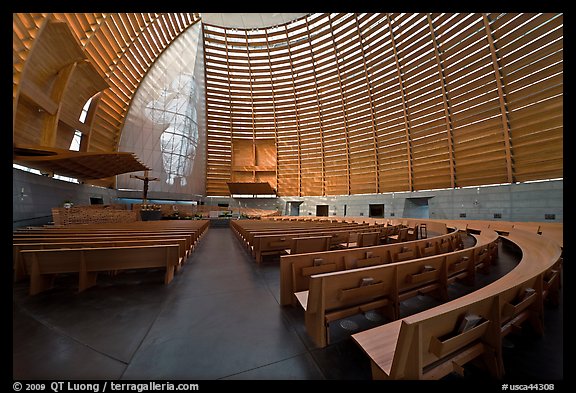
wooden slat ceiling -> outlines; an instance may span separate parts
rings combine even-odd
[[[102,91],[90,135],[87,151],[110,152],[117,151],[122,127],[131,100],[142,79],[165,48],[177,37],[200,18],[199,13],[24,13],[15,13],[13,17],[13,90],[15,99],[20,87],[21,75],[35,38],[46,21],[63,22],[67,24],[96,70],[110,87]],[[18,140],[17,132],[26,132],[16,129],[14,138]],[[63,141],[61,148],[68,148]]]
[[[288,24],[271,28],[242,30],[203,24],[206,71],[207,135],[207,195],[227,195],[232,168],[233,141],[239,139],[274,139],[277,147],[277,193],[284,196],[337,195],[448,188],[562,177],[563,105],[563,14],[359,14],[313,14]]]
[[[447,188],[563,177],[563,15],[550,13],[492,14],[390,14],[318,13],[281,26],[244,30],[203,24],[206,71],[207,163],[206,195],[229,195],[227,184],[231,179],[232,140],[274,139],[277,153],[276,187],[279,196],[338,195]],[[201,17],[196,13],[29,13],[13,14],[13,61],[14,139],[19,142],[67,148],[76,128],[89,135],[80,149],[87,152],[117,152],[124,119],[140,82],[163,50]],[[35,38],[53,30],[52,43],[67,45],[68,64],[51,55],[48,69],[26,63],[34,49]],[[78,123],[79,103],[66,104],[76,96],[57,84],[67,80],[66,73],[72,74],[68,88],[78,92],[76,100],[85,100],[96,92],[97,105],[89,113],[89,124]],[[68,26],[81,51],[63,42],[62,23]],[[33,70],[34,79],[21,79]],[[37,112],[47,113],[42,121]]]

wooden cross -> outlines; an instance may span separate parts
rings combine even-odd
[[[143,204],[147,204],[147,200],[148,186],[149,181],[157,181],[160,179],[155,177],[151,179],[148,175],[149,170],[145,170],[147,171],[144,171],[144,176],[132,175],[129,176],[132,178],[136,178],[140,180],[144,181],[143,196]]]

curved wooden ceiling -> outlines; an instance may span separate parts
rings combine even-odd
[[[207,127],[207,195],[228,195],[226,183],[237,169],[237,146],[252,140],[257,149],[259,139],[276,144],[276,183],[278,194],[286,196],[339,195],[421,190],[558,178],[563,176],[563,15],[550,13],[492,14],[465,13],[363,14],[314,14],[283,26],[264,29],[231,29],[203,24],[206,65]]]
[[[50,93],[42,90],[42,83],[49,85],[51,75],[46,75],[46,81],[38,80],[26,86],[27,80],[22,81],[22,74],[26,72],[26,61],[35,50],[35,40],[40,32],[50,23],[62,22],[67,25],[78,42],[86,57],[109,87],[102,90],[91,127],[78,126],[85,132],[90,134],[89,141],[85,147],[86,151],[117,152],[121,129],[132,98],[140,82],[154,62],[166,47],[185,30],[200,19],[199,13],[14,13],[13,18],[13,88],[15,129],[14,130],[14,143],[38,143],[37,135],[29,135],[34,132],[34,127],[20,121],[17,117],[16,108],[21,94],[29,93],[43,111],[61,103],[50,99]],[[71,135],[58,141],[52,146],[67,149],[71,140]],[[64,44],[62,39],[55,43],[54,52],[62,49],[57,47]],[[84,105],[87,97],[81,96],[80,108]]]
[[[313,14],[289,24],[270,28],[243,30],[204,25],[208,132],[207,165],[207,195],[227,195],[231,173],[232,139],[271,140],[277,148],[276,180],[278,195],[336,195],[454,187],[563,177],[563,14],[516,14],[348,14]],[[83,14],[13,13],[13,53],[14,143],[67,149],[76,128],[85,134],[80,150],[91,152],[116,152],[131,98],[154,61],[173,40],[201,18],[197,13],[87,13]],[[85,123],[77,120],[85,102],[94,95]]]

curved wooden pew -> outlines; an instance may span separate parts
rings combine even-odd
[[[311,275],[329,272],[341,271],[354,268],[384,264],[417,258],[422,256],[446,253],[462,247],[462,241],[458,232],[452,232],[440,236],[408,242],[322,252],[301,254],[297,256],[280,256],[280,305],[295,304],[294,293],[308,289],[308,283]]]
[[[440,300],[448,301],[448,285],[457,279],[468,277],[473,279],[476,269],[490,262],[489,244],[498,242],[498,235],[493,231],[488,231],[484,234],[476,235],[477,242],[473,247],[442,254],[405,261],[319,274],[314,274],[309,277],[309,290],[294,293],[295,297],[305,311],[305,323],[307,332],[317,346],[323,347],[329,344],[328,326],[333,321],[372,310],[381,310],[389,319],[394,320],[399,317],[400,302],[418,294],[435,292]]]
[[[370,358],[373,379],[439,379],[454,371],[462,373],[465,364],[475,359],[481,359],[494,377],[499,378],[505,374],[502,358],[502,338],[511,332],[513,327],[529,319],[535,326],[537,331],[542,331],[543,301],[552,295],[559,282],[558,265],[561,260],[561,248],[558,243],[549,241],[545,237],[518,229],[511,228],[505,238],[518,246],[522,253],[522,258],[518,265],[506,275],[488,285],[468,294],[438,306],[396,321],[352,335],[353,339]],[[463,317],[480,316],[479,322],[468,329],[461,328]]]

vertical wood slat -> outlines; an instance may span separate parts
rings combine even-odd
[[[288,34],[288,29],[286,24],[285,29],[286,40],[288,52],[288,57],[290,66],[292,87],[292,92],[294,100],[294,107],[296,123],[297,143],[298,159],[298,196],[302,196],[302,184],[301,143],[300,123],[298,111],[295,80],[294,75],[292,57],[290,49],[290,38]]]
[[[483,20],[485,29],[489,44],[491,56],[498,92],[502,123],[502,129],[504,138],[506,161],[507,181],[510,183],[514,182],[513,163],[511,141],[511,136],[509,124],[507,116],[507,110],[505,101],[501,74],[493,38],[488,19],[486,14],[483,14]]]
[[[368,94],[371,127],[373,140],[373,148],[374,152],[373,156],[374,162],[374,168],[375,188],[374,192],[379,193],[380,191],[380,179],[379,162],[378,160],[379,154],[378,140],[376,131],[377,127],[374,112],[374,102],[372,98],[372,90],[367,68],[365,52],[363,47],[361,31],[358,19],[358,15],[356,12],[355,17],[355,21],[362,57],[362,63]]]
[[[437,43],[434,31],[434,27],[432,21],[430,12],[427,17],[431,37],[434,47],[435,58],[436,58],[440,82],[443,99],[443,103],[445,116],[446,128],[448,140],[448,146],[451,188],[456,187],[456,179],[454,157],[454,144],[453,129],[449,104],[449,100],[447,92],[446,83],[444,77],[444,73]]]
[[[245,30],[245,38],[247,59],[248,69],[249,83],[249,87],[251,110],[251,115],[252,137],[252,161],[256,166],[256,146],[255,123],[255,111],[253,91],[253,78],[250,57],[250,49],[248,39],[248,34]],[[255,182],[256,180],[256,168],[253,168],[252,173],[252,181]]]
[[[338,53],[335,40],[332,18],[329,14],[330,28],[330,34],[332,39],[332,43],[336,64],[338,83],[340,90],[340,100],[342,108],[342,112],[344,121],[345,138],[346,152],[347,183],[347,195],[351,195],[350,163],[350,151],[349,144],[348,127],[348,123],[346,111],[346,106],[344,98],[344,93],[342,85],[340,69],[340,65],[338,63]]]
[[[208,135],[206,137],[206,142],[204,147],[205,167],[204,179],[206,187],[206,191],[208,195],[209,180],[208,176],[209,172],[208,159],[209,159],[208,142]],[[205,85],[207,81],[207,68],[206,47],[203,51],[204,71],[204,76],[203,74]],[[204,98],[206,105],[206,117],[208,117],[209,105],[208,94],[208,90],[207,85],[204,90]],[[205,40],[206,34],[205,29],[203,23],[201,26],[204,46],[206,45]],[[209,130],[208,123],[206,129],[208,134]]]
[[[406,146],[407,154],[407,167],[409,183],[409,191],[413,191],[413,182],[412,155],[411,151],[410,124],[407,110],[406,95],[399,62],[394,35],[393,33],[390,15],[389,14],[387,19],[389,31],[391,38],[394,57],[396,64],[396,72],[398,79],[401,93],[403,113],[405,121],[405,133],[407,148]]]
[[[317,76],[315,68],[313,66],[312,71],[314,78],[314,86],[316,98],[317,112],[319,125],[320,127],[319,131],[319,135],[321,150],[321,172],[322,176],[321,180],[322,188],[320,195],[325,196],[326,194],[326,184],[325,163],[324,140],[324,127],[322,121],[322,115],[320,107],[319,95],[318,84]],[[310,49],[310,54],[312,62],[314,63],[314,55],[311,40],[310,30],[309,26],[308,19],[306,19],[306,23],[307,35],[309,43]]]
[[[231,86],[230,64],[229,59],[229,52],[228,47],[229,49],[227,29],[226,28],[224,32],[225,38],[226,49],[227,77],[228,87],[229,109],[230,113],[232,113],[233,109]],[[231,114],[230,116],[230,162],[229,166],[231,172],[233,167],[234,159],[234,150],[233,146],[234,136],[234,131],[233,118]]]

